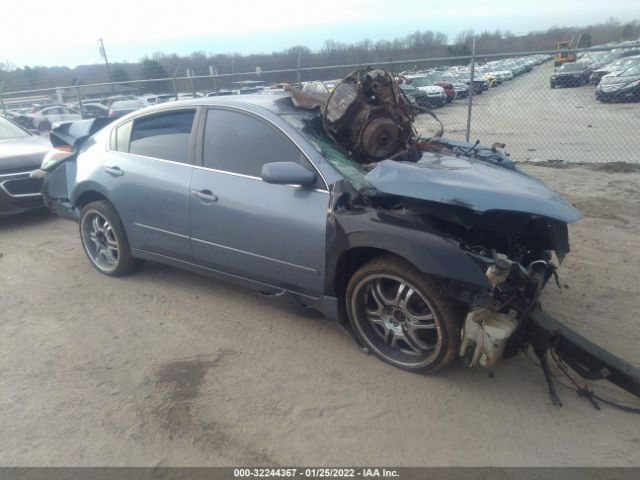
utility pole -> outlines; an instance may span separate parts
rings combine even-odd
[[[470,86],[468,98],[467,124],[466,127],[466,142],[470,142],[471,121],[473,98],[473,90],[475,74],[475,56],[476,40],[475,33],[474,31],[472,43],[471,61],[470,82]]]
[[[186,72],[187,77],[191,78],[190,79],[192,91],[194,98],[196,97],[196,92],[195,88],[194,79],[195,73],[193,69],[187,69]]]
[[[216,80],[215,76],[216,77],[218,73],[216,68],[212,66],[209,66],[209,71],[210,75],[212,78],[213,85],[213,89],[217,94],[218,88],[217,90]]]
[[[115,88],[113,84],[113,80],[110,66],[102,38],[97,39],[99,40],[100,46],[99,50],[102,57],[104,58],[108,74],[109,80],[112,84],[111,86],[112,90],[112,93],[115,93]]]
[[[4,81],[0,81],[0,105],[2,109],[4,117],[7,118],[8,118],[6,107],[2,96],[2,92],[4,88]]]

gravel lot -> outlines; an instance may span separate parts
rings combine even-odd
[[[473,98],[471,141],[480,139],[483,144],[491,145],[495,142],[504,143],[508,152],[518,161],[553,161],[599,163],[618,161],[640,164],[640,151],[638,143],[638,133],[640,129],[640,103],[602,104],[595,99],[593,85],[571,88],[550,89],[549,78],[554,69],[552,60],[536,67],[530,72],[489,90]],[[467,100],[456,100],[450,104],[434,111],[445,125],[445,137],[464,139],[466,131]],[[435,124],[425,115],[418,123],[423,132],[436,132]]]
[[[458,363],[433,377],[405,373],[361,353],[339,327],[298,307],[220,282],[152,263],[130,278],[112,279],[99,275],[84,257],[75,224],[40,211],[20,218],[0,219],[0,464],[17,466],[48,465],[319,465],[346,464],[369,465],[640,465],[640,417],[607,408],[597,411],[572,391],[559,387],[565,408],[551,407],[540,370],[523,356],[499,364],[492,380],[483,369],[469,369]],[[587,216],[571,228],[572,251],[560,270],[562,290],[550,285],[542,298],[546,309],[611,351],[640,366],[640,288],[637,280],[640,263],[640,172],[632,168],[567,167],[558,169],[528,164],[525,168],[568,196]],[[462,107],[457,105],[441,109],[444,117]],[[623,398],[605,387],[602,392]]]

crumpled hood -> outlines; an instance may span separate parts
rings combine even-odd
[[[538,215],[570,223],[582,218],[582,214],[557,193],[549,188],[541,181],[518,170],[511,170],[482,161],[426,152],[419,162],[415,163],[386,160],[381,162],[370,172],[366,175],[367,179],[379,192],[464,207],[482,213],[492,211],[511,211]]]

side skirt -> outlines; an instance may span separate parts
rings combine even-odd
[[[206,276],[222,280],[260,292],[268,296],[277,296],[288,295],[294,298],[298,303],[322,313],[328,319],[337,321],[339,319],[338,298],[324,295],[317,297],[283,288],[245,277],[214,269],[205,267],[189,262],[147,251],[138,249],[132,249],[132,254],[134,257],[159,263],[186,270]]]

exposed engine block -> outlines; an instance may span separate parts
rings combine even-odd
[[[337,143],[349,151],[353,158],[362,163],[379,161],[406,150],[415,138],[410,104],[401,91],[397,82],[389,72],[379,69],[372,70],[358,70],[346,77],[335,89],[329,98],[323,113],[324,127]]]

